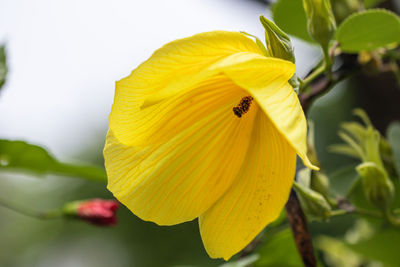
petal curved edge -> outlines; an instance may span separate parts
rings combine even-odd
[[[319,168],[311,163],[307,155],[307,122],[304,113],[297,96],[292,87],[287,83],[282,86],[277,86],[273,89],[271,84],[269,88],[262,91],[253,91],[253,95],[262,105],[261,107],[285,139],[290,143],[304,163],[304,165],[314,170],[319,170]]]
[[[307,157],[307,148],[306,144],[307,132],[307,125],[305,116],[297,95],[288,82],[295,71],[295,65],[288,61],[272,58],[264,58],[266,59],[249,61],[243,64],[235,65],[225,69],[224,72],[229,78],[239,86],[250,93],[264,112],[270,119],[282,135],[292,146],[307,167],[316,170],[320,169],[313,165]]]
[[[123,143],[129,144],[135,126],[131,123],[139,114],[145,99],[152,95],[163,91],[171,95],[179,92],[185,89],[191,84],[198,82],[197,74],[215,62],[230,55],[243,51],[262,54],[255,42],[238,32],[217,31],[198,34],[187,38],[174,41],[165,45],[154,53],[150,58],[138,67],[127,77],[122,79],[116,83],[115,99],[109,119],[111,128],[115,136]]]
[[[227,260],[244,248],[260,233],[264,227],[278,217],[288,199],[289,193],[294,179],[296,162],[296,152],[281,135],[263,112],[259,111],[255,119],[251,142],[244,162],[237,178],[227,192],[208,210],[200,216],[199,221],[200,231],[204,245],[209,255],[213,258],[223,258]]]
[[[202,214],[220,198],[231,185],[241,166],[247,150],[257,107],[249,111],[244,120],[236,118],[232,111],[232,105],[240,100],[240,94],[234,101],[224,104],[215,112],[193,124],[166,142],[139,148],[125,145],[118,140],[110,130],[108,134],[104,153],[106,169],[109,177],[108,189],[137,216],[144,220],[154,222],[160,225],[171,225],[192,220]]]

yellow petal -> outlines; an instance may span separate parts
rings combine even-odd
[[[233,84],[228,84],[225,80],[226,87],[212,86],[206,90],[199,91],[197,96],[208,101],[198,101],[190,102],[191,106],[187,106],[188,112],[181,111],[179,105],[175,109],[171,109],[172,117],[161,116],[159,124],[165,126],[158,129],[161,135],[169,135],[169,131],[173,129],[168,126],[170,119],[177,118],[172,125],[186,124],[185,128],[168,140],[144,147],[134,147],[125,145],[116,138],[110,129],[104,153],[106,167],[109,179],[108,189],[135,214],[144,220],[149,220],[161,225],[169,225],[191,220],[197,217],[209,208],[228,189],[239,170],[247,150],[255,114],[258,108],[255,104],[241,119],[234,116],[232,109],[246,93]],[[216,94],[222,87],[226,91],[221,98],[206,97],[210,92]],[[198,118],[192,110],[200,112],[204,110],[208,111]],[[183,97],[178,94],[177,98]],[[157,108],[160,104],[153,106]],[[176,99],[180,103],[185,104]]]
[[[296,152],[281,135],[263,112],[259,111],[256,116],[248,152],[238,176],[225,194],[208,210],[199,218],[200,230],[204,245],[209,255],[214,258],[223,258],[227,260],[233,255],[241,250],[252,241],[257,234],[269,223],[277,218],[286,202],[294,179],[296,160]]]
[[[135,135],[135,119],[143,117],[140,113],[144,100],[155,93],[166,92],[170,95],[172,95],[188,88],[189,86],[201,81],[196,75],[218,60],[238,52],[246,51],[254,53],[263,54],[254,42],[240,33],[235,32],[215,31],[216,32],[201,33],[185,39],[177,40],[166,45],[158,50],[145,62],[136,69],[127,77],[117,82],[114,103],[110,117],[110,128],[118,139],[125,144],[132,144],[132,139]]]
[[[203,101],[196,99],[196,93],[205,90],[200,88],[206,86],[210,87],[217,80],[222,78],[227,81],[226,76],[220,73],[226,73],[234,82],[240,86],[245,85],[244,89],[248,90],[248,94],[253,94],[252,89],[256,87],[260,91],[270,84],[274,91],[278,91],[294,73],[295,67],[291,62],[273,58],[268,58],[258,54],[250,52],[240,52],[223,58],[210,65],[202,71],[193,75],[191,83],[188,83],[186,88],[181,88],[180,97],[173,97],[176,92],[166,89],[148,96],[145,101],[149,100],[152,104],[133,112],[121,112],[121,110],[130,110],[129,103],[122,103],[114,104],[110,119],[110,127],[119,140],[125,144],[136,146],[144,146],[158,142],[162,142],[177,134],[190,124],[190,122],[177,124],[174,117],[176,113],[170,109],[176,109],[185,114],[189,117],[198,118],[204,114],[199,110],[195,110],[190,107],[194,101]],[[219,82],[221,89],[213,95],[209,93],[209,97],[214,98],[214,102],[203,112],[207,112],[218,106],[221,98],[224,98],[223,93],[223,87],[230,87]],[[289,141],[292,141],[292,137],[300,132],[304,134],[307,133],[293,127],[290,129],[283,129],[285,135],[290,136]],[[166,125],[160,125],[159,120],[168,117],[168,122],[170,130],[167,132],[158,130]],[[112,115],[117,113],[125,113],[125,121]],[[304,114],[293,113],[288,119],[291,123],[293,118]],[[298,101],[296,95],[291,88],[293,100]],[[298,150],[301,157],[303,156],[301,148]],[[300,109],[293,111],[302,113],[301,106]],[[176,103],[175,99],[180,99],[182,102]],[[278,111],[277,114],[283,109],[277,106]],[[301,139],[296,137],[296,143]],[[231,87],[238,87],[234,83]],[[167,97],[167,91],[171,91]],[[122,133],[123,139],[118,133]],[[272,92],[267,90],[267,94]]]
[[[245,92],[224,75],[217,75],[198,84],[191,90],[187,90],[164,100],[156,104],[147,107],[138,112],[137,116],[131,118],[129,122],[132,128],[130,133],[132,135],[128,143],[124,142],[127,145],[144,147],[150,145],[155,145],[166,142],[198,121],[206,117],[210,117],[213,113],[218,112],[223,108],[228,111],[224,115],[230,114],[231,119],[235,118],[232,109],[240,100],[240,96],[245,96]],[[230,105],[230,110],[225,108],[226,105]],[[115,128],[111,127],[114,133]]]
[[[270,58],[263,60],[254,60],[238,65],[225,68],[224,73],[234,82],[239,86],[251,94],[282,135],[296,151],[307,167],[317,170],[319,168],[311,164],[307,156],[307,148],[306,144],[307,128],[306,119],[298,98],[292,87],[287,82],[294,73],[295,70],[294,65],[287,61]]]

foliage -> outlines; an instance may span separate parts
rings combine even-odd
[[[388,128],[387,134],[389,143],[393,150],[393,154],[394,164],[396,168],[397,174],[400,175],[400,123],[398,122],[393,122]]]
[[[0,170],[18,171],[19,170],[33,173],[37,175],[52,174],[74,177],[81,177],[90,180],[104,182],[106,181],[106,175],[104,169],[98,167],[63,163],[58,161],[48,152],[44,148],[21,141],[0,140]]]
[[[6,57],[5,46],[3,45],[4,46],[0,46],[0,91],[1,89],[5,83],[8,70],[7,66]]]
[[[311,38],[308,33],[307,26],[307,21],[303,5],[301,0],[280,0],[275,3],[273,7],[273,19],[280,28],[287,33],[309,42],[313,42]]]
[[[400,42],[400,20],[398,16],[393,13],[386,10],[378,9],[373,9],[351,15],[343,22],[337,30],[336,38],[341,49],[346,52],[351,52],[370,51],[393,44],[395,45]]]

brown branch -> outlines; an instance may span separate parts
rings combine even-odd
[[[316,259],[314,253],[311,236],[308,230],[306,217],[301,208],[299,200],[293,188],[290,194],[289,199],[285,207],[286,209],[287,217],[290,224],[294,236],[298,251],[300,254],[304,264],[307,267],[313,267],[317,266]]]
[[[285,207],[288,220],[290,224],[298,250],[305,266],[308,267],[316,267],[317,264],[313,248],[312,240],[307,225],[307,220],[304,213],[301,208],[300,203],[295,191],[292,189],[289,199]],[[327,92],[336,84],[355,72],[360,68],[357,59],[354,55],[342,55],[341,58],[342,64],[338,70],[333,72],[330,77],[323,75],[312,82],[310,86],[309,91],[299,94],[299,99],[304,111],[306,114],[314,100]]]
[[[329,91],[333,86],[360,70],[360,66],[357,60],[357,55],[342,54],[340,58],[342,63],[338,70],[333,72],[330,77],[323,75],[315,80],[311,83],[309,91],[304,92],[299,94],[299,99],[303,109],[306,114],[315,99],[323,95]]]

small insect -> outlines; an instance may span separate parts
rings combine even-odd
[[[237,117],[241,118],[243,114],[247,113],[249,109],[253,99],[253,97],[249,96],[245,96],[247,97],[243,97],[240,102],[237,106],[233,107],[233,112]]]

